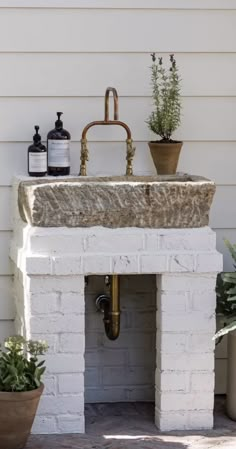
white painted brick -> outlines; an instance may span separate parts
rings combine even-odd
[[[161,276],[161,288],[162,290],[179,292],[177,291],[197,291],[214,290],[216,283],[216,275],[214,274],[209,275],[209,274],[169,274],[165,274]]]
[[[96,349],[96,348],[101,346],[102,345],[103,337],[103,332],[105,331],[97,332],[91,331],[87,332],[87,325],[86,327],[86,348],[92,349]],[[112,343],[114,342],[113,340]]]
[[[107,231],[103,235],[97,234],[92,235],[87,238],[87,251],[95,253],[105,253],[118,254],[122,253],[126,254],[132,252],[138,252],[144,249],[144,234],[139,232],[134,234],[130,231],[125,234],[123,233],[119,234],[119,231],[113,232]]]
[[[155,233],[152,233],[150,232],[145,235],[145,251],[153,253],[153,252],[157,252],[160,248],[159,240],[160,238],[158,230],[157,229]]]
[[[84,294],[78,293],[62,293],[60,299],[60,311],[63,313],[84,313],[85,305]]]
[[[84,355],[82,354],[48,354],[50,355],[46,355],[45,360],[46,358],[47,373],[53,373],[51,374],[62,373],[68,373],[83,372],[84,370]]]
[[[103,348],[105,349],[100,348],[94,351],[92,350],[87,350],[85,354],[86,366],[90,367],[99,366],[125,366],[127,363],[126,350],[120,349],[115,350],[117,351],[113,351],[113,349],[109,348]]]
[[[63,394],[66,393],[83,393],[84,389],[84,374],[82,373],[77,373],[75,374],[62,374],[58,375],[58,385],[59,393]]]
[[[104,386],[122,386],[125,380],[126,385],[138,385],[149,384],[152,379],[154,384],[154,375],[155,377],[154,371],[151,367],[147,367],[143,366],[137,368],[137,367],[118,366],[116,367],[104,367],[103,372],[103,382]]]
[[[155,330],[156,326],[155,314],[152,310],[142,311],[136,311],[136,310],[132,312],[134,313],[129,313],[129,320],[127,328],[128,327],[129,327],[133,329],[142,329],[143,331],[148,330]]]
[[[153,347],[150,347],[148,352],[145,348],[139,348],[134,351],[135,350],[129,350],[128,352],[129,362],[129,366],[136,366],[140,367],[141,366],[149,366],[154,367],[155,365],[155,348],[153,344]]]
[[[93,274],[108,274],[112,272],[112,264],[111,257],[106,255],[97,255],[93,254],[95,255],[88,255],[84,256],[83,260],[84,268],[84,272],[86,275]]]
[[[84,333],[84,318],[83,314],[74,315],[72,314],[67,314],[65,315],[48,315],[46,319],[44,316],[34,316],[30,318],[30,328],[34,330],[35,333],[49,333],[72,332],[77,332]]]
[[[196,354],[190,354],[189,357],[189,366],[191,366],[192,371],[198,370],[201,371],[210,371],[210,372],[214,370],[214,362],[215,364],[214,356],[214,352],[210,352],[212,353]]]
[[[162,332],[162,334],[159,330],[156,335],[156,345],[163,353],[170,354],[180,354],[186,351],[188,340],[188,335],[179,333],[175,333],[171,332],[171,333]]]
[[[199,311],[214,312],[216,307],[216,294],[215,290],[208,290],[204,292],[193,292],[192,295],[192,309],[196,311]]]
[[[119,339],[116,341],[109,341],[106,336],[105,337],[103,332],[103,343],[105,339],[105,343],[106,347],[112,348],[117,347],[114,345],[118,345],[121,348],[130,348],[130,351],[134,353],[137,349],[137,348],[141,348],[148,349],[149,351],[150,346],[153,346],[154,344],[153,332],[145,332],[140,330],[140,331],[133,329],[126,329],[128,330],[122,332],[119,336]],[[87,340],[87,336],[86,334],[86,338]]]
[[[195,230],[194,229],[188,230],[187,229],[182,232],[182,230],[173,230],[173,233],[168,233],[160,235],[160,248],[163,252],[163,250],[168,250],[179,251],[186,250],[203,251],[214,250],[216,246],[216,233],[208,229],[207,232],[205,228],[200,228]]]
[[[59,348],[59,352],[68,353],[82,353],[83,355],[85,348],[85,338],[84,334],[79,333],[65,333],[60,335],[59,343],[58,348]]]
[[[213,336],[215,331],[212,332],[214,333],[201,333],[203,334],[198,333],[189,335],[188,339],[188,343],[187,350],[190,353],[210,353],[214,351],[215,347],[215,341],[213,340]],[[210,328],[206,331],[209,332]]]
[[[154,287],[152,292],[148,293],[148,292],[139,293],[137,289],[134,291],[128,291],[123,289],[122,280],[121,281],[122,295],[125,299],[122,303],[122,311],[129,311],[138,310],[142,311],[149,310],[154,310],[156,305],[156,294],[155,287]]]
[[[99,387],[103,386],[102,377],[102,367],[94,367],[94,368],[86,366],[85,379],[84,377],[85,388],[92,386],[95,387]]]
[[[113,256],[112,263],[112,272],[116,273],[117,274],[127,274],[134,273],[134,274],[139,272],[139,263],[138,256],[134,255],[116,255],[118,256]]]
[[[187,392],[189,391],[189,387],[190,373],[185,371],[181,372],[181,371],[176,372],[174,371],[161,371],[161,370],[157,368],[155,376],[156,380],[156,388],[162,392],[174,391],[177,392]]]
[[[141,387],[137,386],[133,387],[127,387],[126,390],[127,400],[133,402],[154,402],[155,398],[155,391],[154,387],[142,385]]]
[[[207,373],[202,372],[194,373],[191,374],[190,385],[191,390],[192,392],[197,391],[202,392],[207,391],[205,392],[209,391],[213,392],[214,388],[214,372],[212,371],[211,373],[207,372]]]
[[[53,274],[56,275],[74,275],[83,273],[83,265],[82,267],[83,260],[81,256],[74,256],[66,255],[66,257],[64,256],[58,257],[53,257],[53,265],[52,263],[53,269]]]
[[[133,275],[126,274],[126,275],[121,277],[121,285],[124,291],[127,292],[134,289],[133,283],[135,282],[135,290],[140,293],[145,293],[149,292],[151,294],[156,291],[156,275],[146,275],[144,274],[140,276],[141,275]]]
[[[52,434],[57,433],[57,424],[56,417],[54,416],[40,416],[37,414],[34,420],[33,426],[31,432],[33,434]]]
[[[160,323],[160,329],[166,332],[171,332],[171,331],[175,332],[179,331],[180,332],[191,332],[189,331],[196,332],[208,332],[214,335],[215,329],[215,314],[202,315],[204,314],[201,312],[195,312],[183,314],[182,315],[178,314],[178,317],[162,311],[161,318],[159,313],[157,313],[157,318]]]
[[[95,388],[91,387],[86,389],[85,392],[85,401],[86,403],[117,402],[121,402],[128,399],[127,389],[126,388],[124,392],[124,387],[117,387],[114,386],[110,387],[102,387],[104,388],[99,387],[99,388],[95,387]]]
[[[194,271],[195,263],[195,259],[193,255],[187,254],[174,254],[176,255],[171,255],[169,261],[169,268],[167,271],[175,273],[182,272],[192,272]]]
[[[205,411],[197,410],[199,411],[189,411],[185,412],[181,411],[169,412],[162,412],[156,408],[155,411],[155,422],[157,427],[163,432],[167,431],[180,430],[190,430],[213,429],[213,413],[207,410]]]
[[[62,292],[81,292],[82,290],[81,279],[79,279],[83,276],[73,276],[33,276],[29,277],[28,282],[28,286],[29,290],[33,293],[39,293]]]
[[[49,396],[42,396],[39,405],[38,411],[38,415],[56,415],[72,413],[78,413],[82,415],[84,411],[84,402],[82,394],[74,394],[73,396],[69,395]]]
[[[43,394],[46,395],[55,395],[56,393],[56,378],[55,376],[51,376],[46,375],[43,379],[43,382],[45,386]]]
[[[58,429],[60,433],[84,433],[85,431],[85,423],[84,416],[80,415],[74,415],[68,414],[70,415],[60,415],[57,417]]]
[[[31,294],[29,299],[30,307],[30,311],[32,315],[43,314],[47,314],[54,313],[58,311],[58,294],[56,293],[49,293],[45,294]]]
[[[155,411],[155,423],[158,429],[163,432],[167,431],[178,430],[184,430],[188,429],[188,416],[189,412],[178,411],[173,413],[169,412],[170,411],[166,412],[160,411],[156,406]]]
[[[103,315],[102,313],[98,311],[95,312],[93,311],[89,312],[89,320],[86,313],[86,332],[97,331],[104,332]]]
[[[191,411],[188,416],[188,428],[192,430],[211,429],[213,428],[214,420],[213,413],[211,410],[201,411],[197,410],[199,411]]]
[[[57,351],[58,345],[58,335],[54,335],[46,334],[48,335],[37,333],[31,333],[30,338],[34,340],[42,340],[46,341],[49,347],[47,353],[47,354],[54,353]]]
[[[214,396],[213,392],[203,392],[201,395],[198,391],[198,394],[186,393],[164,392],[156,391],[156,406],[162,411],[173,411],[184,410],[182,411],[191,410],[209,410],[213,409],[214,400]]]
[[[156,383],[162,389],[161,418],[164,424],[168,413],[169,427],[174,414],[179,426],[187,429],[198,424],[195,412],[202,408],[201,420],[205,416],[209,426],[209,411],[212,407],[214,357],[212,340],[214,315],[213,291],[215,287],[215,270],[216,266],[215,235],[208,227],[203,229],[185,230],[145,230],[129,229],[113,230],[100,228],[88,229],[29,229],[28,237],[38,250],[28,261],[28,270],[38,269],[35,276],[23,275],[21,280],[33,295],[31,305],[33,315],[29,322],[31,329],[26,330],[29,335],[42,335],[52,341],[54,352],[46,354],[47,374],[45,378],[46,388],[42,400],[40,415],[44,419],[44,414],[53,418],[48,424],[52,432],[75,432],[84,431],[84,402],[83,393],[84,349],[84,274],[106,274],[112,272],[123,274],[145,273],[167,273],[156,277],[160,292],[158,296],[158,319],[162,329],[167,330],[160,338],[160,329],[157,333],[157,362]],[[148,281],[140,280],[141,276],[136,276],[135,293],[141,285],[144,295],[133,294],[132,306],[126,306],[130,293],[130,278],[121,285],[126,293],[122,310],[121,335],[117,342],[108,342],[103,329],[102,316],[95,313],[94,308],[90,308],[86,320],[86,329],[89,333],[90,343],[94,341],[100,345],[86,347],[86,365],[90,380],[88,375],[85,398],[93,401],[152,400],[155,374],[155,302],[146,304],[148,292],[152,292],[153,301],[156,287]],[[26,320],[22,306],[22,299],[19,288],[17,312],[24,328]],[[50,258],[54,258],[54,276],[42,260],[49,260],[51,266]],[[185,409],[178,420],[176,410],[178,400]],[[165,416],[162,410],[175,403]],[[210,389],[202,392],[200,385],[204,383]],[[180,273],[172,275],[166,271],[170,269]],[[199,273],[183,273],[196,269]],[[25,252],[23,248],[21,256],[24,262]],[[90,293],[93,302],[92,293],[96,296],[97,291]],[[188,406],[192,412],[191,421]],[[49,303],[45,297],[53,299]],[[55,415],[59,418],[55,424]],[[59,300],[57,305],[57,292]]]
[[[52,274],[52,262],[50,257],[44,256],[26,256],[25,263],[25,268],[27,273],[33,275],[48,275]]]
[[[162,370],[166,370],[195,371],[199,370],[200,371],[212,371],[214,368],[214,353],[194,354],[183,353],[175,354],[167,354],[162,352],[162,353],[157,354],[157,366]]]
[[[153,254],[151,255],[142,255],[140,259],[140,269],[141,273],[145,273],[149,274],[154,273],[159,273],[166,272],[167,270],[167,256],[164,254]]]
[[[175,314],[180,314],[186,311],[188,306],[189,294],[184,292],[175,293],[171,292],[167,292],[163,291],[165,292],[158,292],[157,298],[158,302],[158,310],[165,312],[167,312],[170,314],[177,315]]]
[[[215,252],[204,254],[198,254],[197,256],[196,271],[201,273],[208,272],[213,272],[215,271],[217,273],[222,271],[223,267],[223,258],[222,254],[219,253],[215,251]]]
[[[32,253],[43,254],[75,253],[77,254],[84,251],[84,237],[78,233],[72,232],[75,230],[70,230],[70,235],[63,235],[63,231],[59,228],[55,229],[53,229],[53,234],[45,231],[47,235],[35,235],[31,236],[30,241],[30,249]]]

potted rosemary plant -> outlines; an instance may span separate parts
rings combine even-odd
[[[216,334],[214,338],[220,341],[228,333],[228,351],[227,374],[227,392],[226,407],[228,416],[232,419],[236,421],[236,272],[230,272],[228,273],[222,273],[218,276],[216,292],[217,292],[217,314],[223,318],[224,326]],[[225,243],[230,252],[235,263],[234,267],[236,270],[236,245],[232,245],[229,241],[225,240]]]
[[[164,66],[162,57],[156,59],[156,54],[152,52],[151,80],[154,105],[154,109],[147,121],[149,129],[158,136],[160,136],[160,140],[152,141],[148,143],[155,166],[158,174],[175,174],[177,167],[180,153],[183,143],[172,139],[173,132],[179,127],[181,120],[180,80],[175,58],[173,54],[170,55],[170,67],[168,71]]]
[[[44,361],[39,361],[38,356],[43,355],[47,349],[47,343],[38,341],[26,341],[22,336],[12,336],[7,339],[4,344],[4,349],[0,349],[0,447],[3,449],[22,449],[25,447],[34,419],[37,409],[40,397],[44,387],[41,381],[42,376],[45,370]]]

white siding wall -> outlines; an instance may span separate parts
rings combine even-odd
[[[39,124],[43,138],[54,125],[56,110],[64,110],[64,124],[71,132],[73,141],[72,150],[72,173],[78,173],[80,147],[79,142],[83,126],[91,120],[103,118],[103,95],[107,85],[116,86],[120,97],[120,118],[130,125],[137,148],[134,166],[137,174],[154,172],[146,141],[152,138],[145,123],[152,104],[150,85],[150,51],[156,51],[166,59],[170,51],[174,52],[181,70],[183,82],[183,114],[182,125],[175,137],[185,141],[179,169],[194,174],[200,174],[212,178],[217,184],[217,191],[211,216],[211,226],[217,231],[218,247],[225,255],[225,270],[232,269],[231,260],[224,247],[223,236],[236,243],[236,210],[235,206],[236,180],[235,172],[236,160],[235,144],[236,140],[236,0],[28,0],[0,0],[0,214],[0,338],[12,331],[11,322],[13,315],[11,284],[11,269],[8,257],[8,247],[11,236],[10,195],[12,175],[18,173],[26,173],[26,151],[32,136],[34,124]],[[124,136],[121,130],[98,128],[90,131],[91,151],[89,170],[91,174],[119,174],[125,171],[125,149],[122,143]],[[221,359],[225,359],[225,351],[218,353]]]

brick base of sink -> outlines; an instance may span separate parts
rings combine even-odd
[[[33,431],[37,433],[83,433],[85,429],[84,410],[84,377],[86,373],[84,361],[85,343],[85,276],[93,274],[100,275],[113,274],[156,274],[156,359],[155,388],[155,421],[158,428],[164,431],[175,429],[204,429],[213,427],[214,377],[214,344],[212,340],[215,330],[215,287],[216,275],[222,268],[222,258],[215,248],[215,233],[208,227],[192,229],[144,229],[130,228],[126,229],[86,228],[36,228],[24,223],[18,218],[15,222],[14,236],[11,247],[11,257],[14,263],[14,279],[16,310],[16,330],[29,338],[43,338],[49,342],[50,350],[46,357],[47,372],[45,378],[45,391],[41,400]]]

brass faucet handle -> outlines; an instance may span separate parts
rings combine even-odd
[[[126,169],[126,175],[128,176],[132,176],[133,174],[133,159],[135,152],[136,149],[133,144],[133,140],[130,138],[129,137],[126,141],[127,149],[127,153],[126,158],[127,162]]]
[[[79,175],[82,176],[87,176],[86,163],[89,159],[89,153],[88,149],[87,140],[86,138],[83,139],[81,139],[81,154],[80,158],[81,162],[80,167],[80,171]]]

